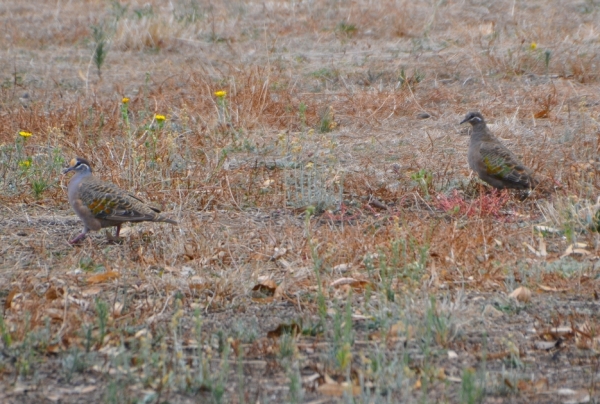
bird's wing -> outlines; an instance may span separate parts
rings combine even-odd
[[[489,176],[494,177],[500,180],[507,181],[527,187],[531,186],[531,171],[526,167],[505,147],[501,144],[493,142],[482,142],[480,148],[481,161],[486,172]]]
[[[81,184],[80,193],[80,198],[84,205],[88,207],[93,215],[99,219],[108,220],[117,222],[121,221],[125,222],[129,221],[133,222],[138,221],[152,221],[159,215],[139,199],[124,192],[113,184],[96,181],[89,181]]]
[[[159,209],[149,205],[143,200],[134,195],[130,194],[127,194],[127,196],[134,199],[148,208],[157,213],[161,213],[161,209],[160,211]]]

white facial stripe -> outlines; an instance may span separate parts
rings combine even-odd
[[[482,120],[482,119],[476,116],[475,115],[472,119],[471,117],[471,121],[477,122],[481,122]]]

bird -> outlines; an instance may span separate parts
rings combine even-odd
[[[119,236],[121,225],[126,222],[140,222],[145,221],[164,222],[176,225],[179,223],[160,214],[160,210],[150,206],[134,195],[122,190],[112,183],[103,181],[93,176],[91,165],[85,158],[77,157],[71,160],[69,165],[62,173],[75,172],[70,180],[67,189],[69,203],[79,218],[83,221],[84,227],[82,232],[68,243],[73,245],[82,241],[90,230],[97,231],[103,228],[115,226],[116,230],[115,239],[106,234],[110,240],[116,240]]]
[[[533,178],[533,171],[527,167],[490,132],[481,113],[477,112],[469,112],[460,124],[468,122],[472,125],[472,130],[468,153],[468,162],[471,169],[477,173],[480,179],[492,186],[499,189],[512,188],[512,189],[529,190],[534,189],[538,182]]]

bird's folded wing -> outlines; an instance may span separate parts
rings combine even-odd
[[[488,142],[481,142],[480,153],[483,164],[487,174],[498,179],[512,182],[518,184],[528,185],[530,175],[529,171],[510,151],[500,144]]]
[[[143,200],[134,195],[130,194],[127,194],[127,196],[132,198],[134,199],[148,208],[157,213],[161,213],[161,210],[148,204]]]
[[[96,182],[90,182],[82,186],[80,190],[80,197],[84,205],[88,207],[93,215],[99,219],[115,221],[151,221],[155,219],[157,214],[138,199],[130,196],[122,191],[112,184]]]

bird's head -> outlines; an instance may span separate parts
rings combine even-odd
[[[460,123],[461,124],[468,122],[469,123],[474,126],[481,123],[485,123],[485,122],[481,113],[477,112],[469,112],[465,117]]]
[[[80,157],[76,157],[71,160],[68,167],[63,171],[63,175],[71,171],[75,171],[77,173],[92,172],[91,166],[88,160],[85,159]]]

